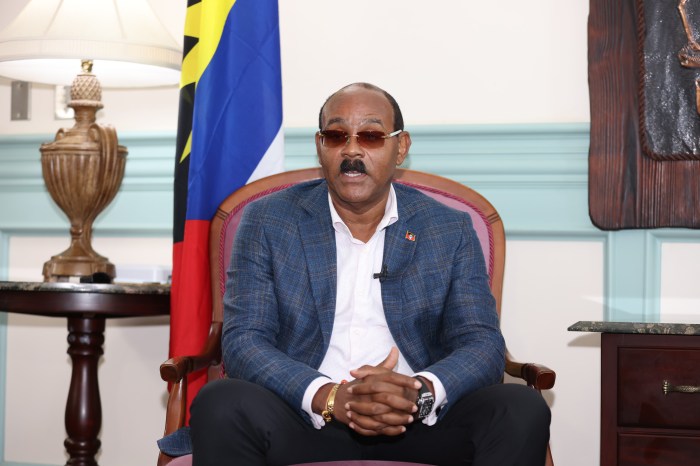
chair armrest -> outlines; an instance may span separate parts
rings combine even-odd
[[[221,344],[222,322],[213,322],[211,326],[209,335],[205,344],[203,351],[198,355],[184,356],[180,356],[169,359],[160,365],[160,375],[163,380],[170,383],[177,383],[186,378],[187,375],[220,363],[222,358],[221,351]]]
[[[509,375],[513,377],[519,378],[525,381],[527,385],[539,390],[551,389],[554,385],[556,377],[556,373],[547,367],[539,364],[531,363],[524,363],[513,361],[509,353],[506,354],[506,368],[505,372]]]
[[[172,358],[164,362],[160,367],[161,378],[171,384],[167,405],[164,435],[169,435],[185,425],[186,421],[187,379],[188,375],[221,363],[221,344],[222,322],[213,322],[210,328],[210,332],[201,354],[192,356],[181,356]],[[163,461],[167,459],[161,454]]]

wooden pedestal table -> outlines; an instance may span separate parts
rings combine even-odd
[[[102,413],[98,380],[98,363],[103,351],[105,323],[107,318],[141,317],[167,315],[170,309],[170,286],[158,284],[92,284],[25,282],[0,282],[0,311],[43,316],[67,318],[68,334],[68,350],[72,363],[72,373],[65,414],[65,425],[68,436],[64,443],[69,458],[67,466],[97,466],[95,457],[101,445],[99,438]]]

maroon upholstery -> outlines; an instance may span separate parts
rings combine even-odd
[[[191,466],[192,464],[192,455],[186,455],[184,456],[178,457],[173,459],[173,460],[168,463],[169,466]]]

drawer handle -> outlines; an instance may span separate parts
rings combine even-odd
[[[700,386],[680,385],[671,385],[667,380],[663,380],[663,389],[664,395],[668,395],[669,392],[690,393],[700,393]]]

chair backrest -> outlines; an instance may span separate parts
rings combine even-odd
[[[498,313],[500,318],[505,254],[505,238],[503,224],[495,208],[479,193],[455,181],[439,176],[406,169],[398,169],[395,176],[397,182],[410,186],[451,207],[469,213],[482,248],[490,280],[491,290],[496,300]],[[222,202],[212,220],[210,230],[210,268],[212,281],[213,322],[221,322],[223,317],[223,297],[233,241],[244,207],[255,200],[298,183],[323,177],[320,167],[285,172],[260,179],[237,190]]]

